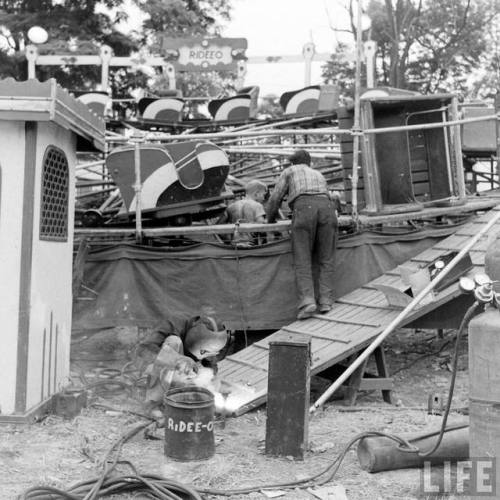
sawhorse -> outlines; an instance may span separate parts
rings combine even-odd
[[[382,345],[374,350],[373,354],[377,373],[375,374],[366,373],[366,370],[369,358],[366,359],[359,368],[355,370],[344,386],[344,402],[346,406],[350,406],[355,405],[359,390],[380,390],[384,401],[390,404],[393,403],[392,399],[393,379],[390,377]],[[318,374],[333,381],[345,370],[345,366],[335,365]],[[351,362],[356,356],[351,357]]]
[[[377,371],[377,375],[372,375],[365,373],[368,361],[368,357],[361,365],[351,376],[345,389],[344,401],[346,405],[350,406],[355,404],[359,390],[381,390],[383,399],[387,403],[392,404],[392,399],[393,379],[389,377],[389,373],[386,362],[383,346],[379,346],[374,350],[373,354]]]

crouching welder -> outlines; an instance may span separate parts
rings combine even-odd
[[[148,380],[145,401],[146,410],[154,417],[160,417],[164,393],[172,388],[190,385],[190,381],[195,377],[200,366],[212,368],[215,375],[217,368],[217,362],[223,359],[228,351],[230,336],[226,329],[211,316],[197,316],[189,319],[179,317],[173,318],[152,332],[141,344],[145,351],[151,354],[157,353],[154,361],[147,366],[146,371]]]

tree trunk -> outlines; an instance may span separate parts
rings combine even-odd
[[[385,0],[387,15],[390,27],[390,37],[391,41],[390,46],[390,56],[389,79],[389,85],[396,88],[398,84],[399,49],[399,30],[397,17],[392,4],[392,0]]]

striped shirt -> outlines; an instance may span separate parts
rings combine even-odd
[[[287,196],[288,205],[292,205],[294,200],[299,196],[305,194],[323,194],[328,195],[328,190],[326,180],[322,174],[305,164],[296,164],[285,169],[279,177],[269,201],[268,216],[268,222],[274,222],[276,218],[279,208],[285,196]]]

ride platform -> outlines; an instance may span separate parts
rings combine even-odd
[[[402,265],[365,284],[361,287],[335,300],[331,311],[323,315],[316,314],[310,319],[293,322],[267,337],[224,359],[219,365],[219,377],[229,385],[245,385],[249,389],[241,399],[238,407],[233,411],[233,415],[238,416],[264,403],[267,397],[269,344],[284,334],[311,337],[311,375],[318,374],[344,361],[364,349],[384,330],[401,311],[402,307],[390,305],[386,295],[378,289],[379,284],[403,293],[408,287],[401,277],[401,269],[407,266],[423,268],[452,252],[459,252],[469,239],[479,232],[500,209],[499,205],[482,215],[478,215],[470,222],[462,226],[452,235],[442,240],[432,247],[417,255]],[[400,327],[421,328],[457,328],[467,307],[473,300],[472,296],[462,294],[456,281],[434,295],[433,299],[418,307],[401,323]],[[484,272],[484,259],[489,240],[489,234],[480,239],[469,253],[472,265],[466,275],[471,276]],[[500,221],[494,227],[490,235],[500,231]]]

